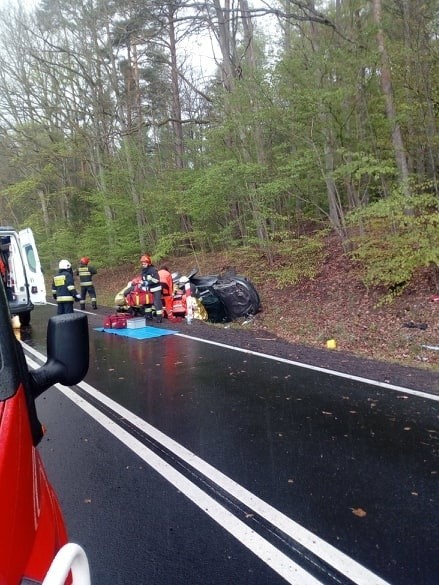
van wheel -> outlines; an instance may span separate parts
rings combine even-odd
[[[20,325],[23,326],[28,326],[30,323],[31,317],[31,313],[32,312],[28,311],[19,314]]]

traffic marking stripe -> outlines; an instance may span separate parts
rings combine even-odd
[[[379,387],[436,401],[439,401],[439,395],[391,384],[370,379],[337,371],[287,359],[247,349],[240,348],[217,342],[191,336],[185,334],[177,333],[176,336],[221,347],[251,355],[284,363],[298,367],[312,370],[318,372],[335,376]]]
[[[78,386],[96,400],[177,455],[183,461],[283,532],[357,585],[387,585],[389,584],[354,560],[262,500],[184,447],[145,421],[85,382],[80,382]],[[165,478],[180,490],[192,501],[287,581],[293,585],[316,585],[321,583],[296,563],[250,528],[184,476],[111,419],[67,387],[56,385],[60,391]],[[25,345],[27,351],[44,361],[45,357],[34,349]],[[27,359],[33,368],[40,365]]]

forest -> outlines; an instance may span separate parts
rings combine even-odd
[[[75,260],[86,253],[101,268],[135,262],[143,251],[157,259],[235,250],[260,255],[270,268],[268,276],[283,288],[303,277],[314,277],[325,236],[336,236],[344,252],[357,266],[365,287],[381,287],[387,297],[402,291],[419,270],[429,270],[438,283],[439,247],[439,129],[439,5],[437,0],[65,0],[41,0],[34,5],[18,0],[1,5],[0,21],[0,224],[33,228],[45,269],[54,270],[60,257]]]

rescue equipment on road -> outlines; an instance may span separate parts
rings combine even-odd
[[[145,319],[146,318],[140,317],[133,317],[135,318],[131,318],[127,319],[127,323],[126,327],[129,329],[137,329],[142,328],[146,326]]]
[[[107,316],[104,321],[103,327],[106,329],[121,329],[127,327],[127,322],[130,317],[128,314],[122,313],[116,313]]]

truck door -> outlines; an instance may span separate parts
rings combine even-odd
[[[2,260],[2,277],[7,293],[7,297],[10,304],[10,309],[12,314],[17,314],[23,311],[30,311],[32,307],[29,296],[26,276],[25,265],[22,259],[19,239],[18,235],[15,231],[5,228],[0,230],[0,252]],[[6,269],[3,274],[4,267]]]
[[[19,234],[23,260],[25,265],[29,287],[29,293],[31,302],[35,305],[42,304],[46,304],[46,290],[44,277],[34,238],[32,230],[29,228],[20,231]]]

